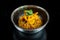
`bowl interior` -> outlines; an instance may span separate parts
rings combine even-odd
[[[20,8],[16,11],[15,12],[13,16],[13,20],[16,25],[18,26],[18,20],[20,16],[24,14],[24,10],[27,9],[32,9],[34,13],[35,12],[38,12],[38,15],[41,16],[43,22],[42,26],[43,25],[47,22],[47,15],[45,11],[39,8],[35,7],[22,7],[24,8]]]

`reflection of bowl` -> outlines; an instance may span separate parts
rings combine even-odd
[[[11,20],[14,25],[16,29],[22,32],[25,32],[30,33],[28,32],[33,33],[34,33],[38,32],[44,28],[47,24],[49,20],[49,15],[47,11],[41,7],[33,5],[23,5],[25,6],[21,6],[14,10],[11,15]],[[36,12],[40,13],[37,15],[40,15],[42,19],[43,23],[43,25],[39,28],[31,30],[26,30],[22,28],[21,29],[18,25],[18,20],[19,16],[21,16],[24,12],[25,9],[31,9],[35,12]]]

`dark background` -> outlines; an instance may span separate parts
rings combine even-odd
[[[41,1],[37,0],[12,0],[14,1],[8,0],[1,0],[0,3],[0,39],[3,40],[13,40],[12,35],[12,31],[13,25],[10,18],[12,11],[16,8],[23,5],[37,5],[42,7],[46,9],[48,12],[50,16],[50,20],[46,28],[47,35],[47,39],[50,40],[58,39],[57,40],[59,39],[57,38],[59,35],[59,31],[58,33],[59,27],[58,29],[59,25],[59,18],[60,20],[59,15],[60,11],[59,2],[54,0],[55,1],[49,0],[51,1],[47,0],[39,0]]]

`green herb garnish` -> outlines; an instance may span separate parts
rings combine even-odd
[[[33,11],[31,10],[25,10],[27,16],[34,14],[33,13]]]

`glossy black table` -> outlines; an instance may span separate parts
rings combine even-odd
[[[16,40],[46,40],[47,39],[46,30],[44,29],[37,33],[31,34],[23,33],[14,28],[13,31],[13,39]]]

